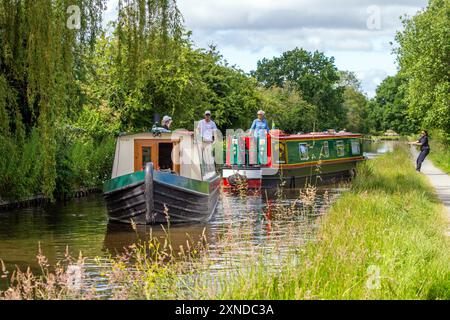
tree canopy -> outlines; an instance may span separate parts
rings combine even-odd
[[[404,30],[396,35],[396,39],[399,45],[396,51],[400,69],[398,74],[406,80],[403,85],[405,92],[405,99],[410,117],[418,120],[419,124],[426,128],[432,128],[439,129],[445,132],[450,142],[450,53],[450,2],[446,0],[430,0],[427,8],[412,17],[403,17]]]
[[[380,131],[393,130],[401,134],[406,134],[418,131],[417,121],[408,114],[408,107],[405,101],[404,85],[406,81],[398,75],[388,77],[379,85],[376,91],[376,97],[370,102],[370,118],[372,119],[375,131]]]
[[[296,88],[301,95],[307,102],[317,106],[316,128],[323,129],[332,128],[341,126],[345,118],[345,112],[342,106],[343,98],[343,88],[339,86],[340,75],[332,57],[327,57],[322,53],[317,51],[313,52],[309,52],[303,49],[295,48],[295,49],[284,53],[279,57],[275,57],[272,59],[265,58],[257,63],[257,68],[252,74],[262,85],[268,88],[273,86],[282,87],[287,83],[295,84]]]

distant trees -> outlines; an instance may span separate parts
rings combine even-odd
[[[398,75],[388,77],[377,87],[375,98],[369,103],[370,111],[369,113],[372,124],[375,131],[385,131],[390,129],[402,134],[406,134],[418,131],[417,121],[408,114],[408,107],[405,100],[405,95],[403,87],[406,81]]]
[[[346,115],[346,119],[343,125],[348,131],[364,133],[368,133],[373,128],[373,124],[369,116],[369,101],[365,94],[362,91],[361,84],[354,72],[340,71],[340,86],[344,88],[343,99],[343,105]]]
[[[257,68],[252,74],[264,87],[269,88],[274,86],[279,87],[284,87],[286,83],[294,84],[298,92],[305,101],[317,107],[316,122],[316,129],[322,129],[340,127],[345,120],[345,111],[342,105],[343,101],[343,87],[339,86],[340,75],[334,63],[334,57],[328,58],[322,53],[317,51],[312,53],[302,49],[297,48],[272,59],[264,59],[258,62]]]
[[[275,127],[289,133],[309,132],[315,130],[314,126],[317,120],[317,107],[309,103],[304,100],[294,84],[286,82],[283,87],[278,87],[274,86],[269,88],[260,88],[259,92],[261,96],[261,107],[266,111],[266,115],[269,120],[269,128],[274,123]]]

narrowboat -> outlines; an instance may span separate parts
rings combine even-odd
[[[305,181],[315,179],[319,181],[328,181],[337,177],[352,176],[356,173],[355,169],[358,162],[364,160],[362,145],[362,135],[348,132],[337,132],[332,131],[313,133],[288,135],[278,130],[271,130],[269,134],[255,137],[245,133],[235,134],[228,134],[226,138],[225,161],[222,172],[223,184],[225,188],[232,188],[244,182],[248,188],[272,188],[278,186],[283,186],[292,188],[304,186]]]
[[[221,180],[215,169],[214,160],[208,154],[211,150],[205,148],[196,141],[192,132],[185,131],[177,132],[168,132],[155,131],[135,134],[121,135],[117,140],[111,180],[105,182],[103,190],[110,221],[126,223],[147,224],[156,224],[194,222],[204,222],[209,220],[213,214],[218,203]]]

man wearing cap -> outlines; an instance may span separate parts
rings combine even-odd
[[[211,119],[211,113],[208,109],[204,114],[204,118],[198,123],[197,130],[201,138],[201,143],[200,143],[203,161],[205,167],[204,169],[206,173],[215,171],[214,164],[214,159],[212,155],[213,153],[212,145],[214,141],[214,135],[217,128],[216,124]]]
[[[257,114],[258,118],[254,120],[252,124],[250,129],[252,134],[256,137],[260,136],[262,134],[267,134],[270,130],[266,120],[264,116],[265,116],[265,112],[263,110],[259,110]]]
[[[204,119],[201,120],[198,124],[197,129],[201,137],[203,142],[205,142],[209,143],[213,142],[214,132],[217,128],[216,124],[211,119],[211,113],[208,109],[204,114]]]
[[[164,116],[161,122],[162,126],[165,130],[170,131],[170,127],[172,123],[172,119],[171,117],[166,115],[167,116]]]

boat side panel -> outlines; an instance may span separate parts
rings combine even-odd
[[[151,223],[166,223],[169,216],[170,223],[195,222],[201,222],[208,221],[211,217],[217,204],[219,196],[219,183],[216,187],[210,194],[193,193],[188,190],[185,192],[178,188],[173,188],[167,185],[159,183],[155,181],[154,192],[154,219]],[[129,224],[131,219],[138,224],[146,224],[145,213],[146,213],[145,206],[144,184],[142,182],[140,185],[111,192],[105,195],[110,220]]]

